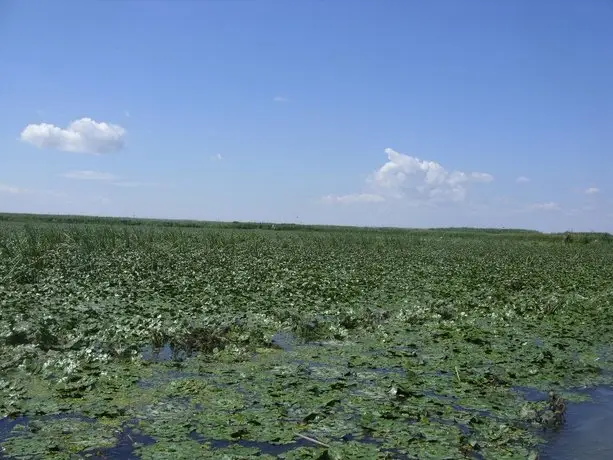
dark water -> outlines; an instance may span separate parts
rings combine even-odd
[[[96,449],[92,449],[81,453],[82,456],[94,460],[118,459],[125,460],[136,460],[140,458],[135,451],[136,443],[143,445],[149,445],[155,443],[155,439],[149,436],[140,434],[136,432],[130,427],[126,426],[118,435],[116,445],[110,448]]]
[[[566,422],[559,432],[547,434],[548,443],[542,448],[540,460],[613,460],[613,387],[599,387],[584,392],[592,397],[591,401],[567,404]]]
[[[173,355],[173,350],[169,344],[165,344],[161,347],[155,348],[151,346],[147,346],[142,349],[142,359],[146,361],[153,362],[159,362],[171,360]]]
[[[160,347],[156,348],[150,345],[146,346],[141,349],[142,359],[149,362],[183,361],[188,358],[196,354],[180,348],[174,348],[168,343],[166,343]]]
[[[291,334],[283,332],[279,332],[274,334],[271,340],[272,344],[280,348],[285,351],[290,351],[296,346],[298,342],[296,338]]]

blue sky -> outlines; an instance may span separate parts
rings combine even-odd
[[[420,227],[441,226],[523,227],[546,231],[583,230],[613,231],[613,23],[612,0],[505,0],[436,0],[425,2],[401,0],[128,0],[54,1],[8,0],[0,4],[0,210],[222,220],[242,220]]]

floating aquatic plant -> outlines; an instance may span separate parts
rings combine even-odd
[[[60,458],[75,455],[139,456],[143,458],[370,458],[527,458],[537,452],[544,428],[556,429],[565,424],[566,388],[612,382],[610,344],[613,337],[613,248],[609,238],[593,235],[601,244],[573,244],[584,237],[466,230],[416,231],[228,225],[87,219],[48,223],[42,218],[23,224],[6,215],[0,227],[0,443],[2,456]],[[530,388],[553,393],[531,402],[517,388]]]

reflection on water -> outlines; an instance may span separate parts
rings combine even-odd
[[[288,333],[282,332],[278,332],[273,335],[271,340],[272,344],[277,347],[285,351],[290,351],[296,346],[297,342],[296,338],[292,335]]]
[[[588,392],[592,398],[591,402],[571,403],[567,404],[566,423],[559,432],[547,434],[548,441],[541,452],[540,460],[613,460],[613,388],[599,387]]]
[[[141,351],[143,360],[153,362],[159,362],[168,361],[172,359],[173,355],[173,350],[170,345],[171,344],[166,343],[161,347],[154,347],[150,345],[144,347]]]
[[[110,448],[100,449],[90,449],[91,452],[87,452],[89,459],[94,460],[118,459],[123,460],[137,460],[142,457],[137,455],[136,449],[137,443],[144,446],[153,444],[156,442],[153,437],[135,432],[132,428],[126,426],[121,432],[117,434],[117,441],[116,445]]]

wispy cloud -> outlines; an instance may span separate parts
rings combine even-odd
[[[0,183],[0,193],[12,194],[13,195],[24,194],[28,194],[32,193],[32,190],[24,188],[11,185],[5,184]]]
[[[147,182],[133,181],[119,180],[121,181],[115,181],[111,183],[111,185],[119,187],[131,188],[142,187],[154,187],[159,185],[159,184]]]
[[[118,179],[118,177],[110,173],[94,171],[90,170],[75,170],[64,173],[60,176],[71,179],[84,180],[110,181],[113,180]]]
[[[290,102],[289,98],[281,96],[277,96],[273,98],[273,101],[279,103],[286,103]]]
[[[157,186],[158,184],[148,182],[129,180],[108,172],[104,172],[88,170],[73,170],[59,175],[65,178],[77,180],[94,181],[102,182],[110,185],[119,187],[132,188],[150,186]]]
[[[111,153],[121,150],[125,144],[126,130],[118,125],[95,121],[90,118],[82,118],[69,124],[67,128],[61,128],[49,123],[30,124],[24,128],[20,135],[21,140],[40,148],[47,148],[70,152],[88,153],[97,155]]]
[[[216,154],[211,156],[211,160],[215,161],[219,161],[223,160],[224,157],[219,153]]]
[[[543,203],[535,203],[530,206],[531,209],[540,210],[552,211],[561,209],[559,204],[555,202],[545,202]]]
[[[587,194],[595,194],[599,192],[600,190],[600,189],[595,187],[591,187],[585,190],[586,195]]]
[[[97,196],[90,198],[89,201],[95,204],[106,205],[107,205],[111,204],[111,200],[109,198],[101,196]]]
[[[516,182],[519,183],[526,183],[530,182],[530,179],[524,176],[520,176],[516,178]]]
[[[385,151],[389,160],[372,173],[367,180],[367,186],[370,190],[363,193],[324,197],[326,201],[342,203],[351,202],[378,202],[390,199],[405,199],[414,203],[459,202],[465,200],[469,188],[472,184],[493,182],[494,178],[491,174],[483,172],[448,171],[441,165],[434,161],[422,160],[418,158],[397,152],[388,147]]]
[[[385,201],[385,198],[381,196],[376,194],[363,193],[361,194],[354,194],[344,195],[338,196],[330,195],[323,197],[323,202],[334,203],[350,204],[357,203],[374,203],[381,202]]]
[[[0,183],[0,193],[15,195],[24,195],[33,196],[41,198],[66,198],[67,196],[66,192],[60,192],[52,190],[46,190],[27,188],[6,184]]]

